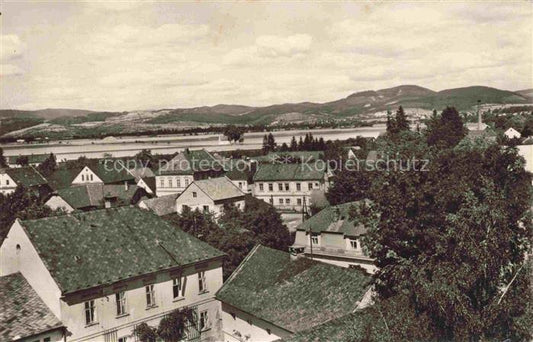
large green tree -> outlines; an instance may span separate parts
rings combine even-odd
[[[427,143],[431,146],[435,146],[438,148],[449,148],[458,144],[466,135],[467,131],[457,110],[453,107],[446,107],[439,116],[433,116],[426,122],[427,128],[426,136],[427,138]]]

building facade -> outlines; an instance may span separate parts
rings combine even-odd
[[[123,342],[136,340],[133,331],[138,324],[143,323],[156,327],[162,318],[174,310],[187,307],[194,309],[198,322],[188,328],[188,339],[219,341],[220,325],[220,303],[213,297],[222,284],[222,263],[223,253],[187,234],[169,225],[154,214],[134,208],[116,208],[28,221],[15,221],[0,249],[0,267],[3,275],[20,272],[50,310],[67,329],[66,341],[110,341]],[[58,246],[78,246],[75,249]]]

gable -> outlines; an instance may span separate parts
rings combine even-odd
[[[74,179],[72,182],[72,184],[94,183],[103,183],[103,181],[87,166],[85,166],[78,174]]]

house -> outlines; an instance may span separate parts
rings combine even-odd
[[[191,183],[195,180],[224,176],[224,171],[220,162],[213,156],[205,150],[193,150],[185,149],[169,161],[161,161],[160,166],[155,174],[156,182],[156,197],[172,194],[181,193]]]
[[[512,127],[511,127],[505,131],[504,134],[508,139],[517,139],[521,138],[521,133],[517,131],[517,130]]]
[[[326,192],[328,188],[328,184],[329,177],[324,163],[295,163],[291,164],[260,164],[253,178],[254,183],[253,188],[253,196],[273,205],[276,209],[300,211],[309,206],[311,195],[314,191]]]
[[[55,315],[50,310],[20,272],[0,277],[0,339],[3,341],[54,342],[63,340],[66,331],[63,325]]]
[[[45,196],[52,191],[46,179],[32,166],[27,166],[25,167],[0,169],[0,193],[6,195],[14,192],[18,185],[24,186],[40,196]]]
[[[517,146],[518,150],[518,154],[523,157],[525,161],[525,165],[524,167],[526,171],[533,173],[533,145],[519,145]]]
[[[166,222],[152,213],[131,207],[120,207],[26,221],[15,220],[0,248],[0,272],[4,275],[20,272],[48,308],[68,330],[66,341],[134,341],[133,328],[142,322],[157,327],[161,318],[176,309],[187,307],[196,311],[199,324],[188,327],[188,336],[200,340],[219,340],[220,322],[220,303],[215,300],[215,294],[222,285],[222,265],[223,253]]]
[[[226,178],[227,177],[242,191],[246,193],[251,193],[252,191],[253,175],[257,168],[257,163],[253,161],[249,161],[242,159],[226,159],[222,161],[224,168]]]
[[[318,262],[305,258],[292,258],[288,253],[258,245],[253,249],[216,294],[216,298],[221,301],[224,341],[271,341],[289,337],[295,333],[306,330],[332,320],[349,314],[356,309],[370,286],[370,277],[360,270],[345,268]]]
[[[51,187],[55,190],[66,188],[72,186],[88,184],[127,184],[134,185],[136,184],[135,177],[127,171],[127,169],[122,166],[116,168],[113,163],[105,161],[91,160],[83,164],[73,166],[63,165],[61,166],[50,175],[47,178]]]
[[[199,209],[205,212],[212,212],[217,216],[222,213],[225,205],[233,205],[243,211],[244,207],[245,193],[236,186],[226,177],[220,177],[195,181],[188,186],[176,199],[176,212],[181,213],[187,207],[192,210]]]
[[[67,212],[71,212],[75,210],[79,210],[86,211],[101,208],[106,208],[136,204],[142,197],[147,195],[147,192],[142,188],[132,185],[127,184],[123,185],[109,184],[109,185],[97,183],[95,184],[87,184],[60,189],[53,193],[45,203],[49,207],[54,210],[61,208]]]
[[[167,195],[159,197],[141,199],[137,204],[139,208],[147,210],[151,210],[153,212],[158,216],[163,216],[176,213],[176,200],[179,194],[170,194],[172,195]]]
[[[362,150],[360,146],[347,146],[349,147],[345,147],[344,149],[346,152],[347,159],[358,159],[357,156],[358,151]]]
[[[135,178],[136,185],[141,188],[145,189],[147,193],[151,195],[155,195],[156,190],[155,183],[156,185],[155,175],[153,171],[148,167],[143,166],[135,168],[129,169],[128,168],[128,172]]]
[[[363,248],[361,239],[368,230],[361,224],[357,224],[350,217],[350,209],[359,202],[350,202],[344,204],[328,207],[311,217],[296,228],[295,243],[289,248],[292,255],[303,255],[318,261],[332,264],[343,267],[359,267],[370,273],[374,273],[376,269],[373,259],[367,256],[366,252]]]
[[[288,151],[284,152],[279,151],[275,152],[270,152],[266,155],[262,156],[254,157],[251,159],[260,163],[291,163],[295,162],[308,163],[313,162],[324,159],[324,152],[320,151]]]

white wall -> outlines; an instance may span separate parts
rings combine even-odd
[[[63,331],[62,328],[54,330],[45,332],[45,333],[35,335],[19,340],[16,341],[18,342],[44,342],[45,337],[46,338],[50,338],[50,342],[58,342],[63,341]]]
[[[70,213],[74,211],[74,207],[73,209],[64,199],[57,195],[54,195],[44,204],[49,207],[53,210],[59,209],[61,208],[67,212],[68,213]]]
[[[239,341],[258,342],[265,342],[274,341],[291,335],[291,333],[272,324],[255,317],[229,305],[222,302],[222,322],[224,337],[224,342],[235,342]]]
[[[152,194],[154,193],[142,178],[137,182],[137,186],[144,189],[147,193]]]
[[[6,275],[18,272],[21,272],[28,282],[53,313],[61,320],[61,314],[60,301],[61,291],[51,276],[22,227],[19,221],[16,219],[10,230],[0,249],[0,275]],[[20,250],[16,249],[19,244]]]
[[[183,210],[184,205],[188,206],[192,210],[199,209],[200,211],[204,211],[204,206],[207,206],[209,211],[213,213],[216,217],[223,213],[224,205],[220,203],[216,203],[203,191],[194,183],[192,183],[176,200],[176,211],[180,214]],[[242,210],[244,209],[244,199],[236,200],[230,202],[237,207]],[[195,192],[196,196],[193,196]]]
[[[0,173],[0,193],[6,195],[11,193],[14,192],[17,185],[13,179],[6,173]]]
[[[103,182],[90,168],[86,166],[82,170],[75,178],[72,182],[72,184],[78,184],[97,183],[103,183]]]
[[[194,181],[193,175],[183,175],[179,176],[175,175],[165,175],[163,176],[156,176],[156,196],[159,197],[166,195],[174,194],[178,194],[182,192],[188,185]]]
[[[525,169],[528,171],[533,173],[533,145],[519,145],[518,148],[518,152],[526,161]]]
[[[305,196],[305,202],[308,208],[310,206],[312,190],[320,190],[325,191],[326,187],[324,182],[320,180],[314,180],[310,181],[283,181],[263,182],[259,181],[254,183],[253,188],[253,196],[268,203],[273,199],[273,206],[279,209],[302,210],[303,204],[303,199]],[[286,190],[286,184],[289,184],[289,190]],[[272,189],[271,191],[268,184],[272,184]],[[297,184],[300,184],[300,190],[297,189]],[[261,183],[263,186],[263,190],[261,190]],[[286,203],[288,199],[290,203]],[[308,186],[311,184],[311,188]]]

